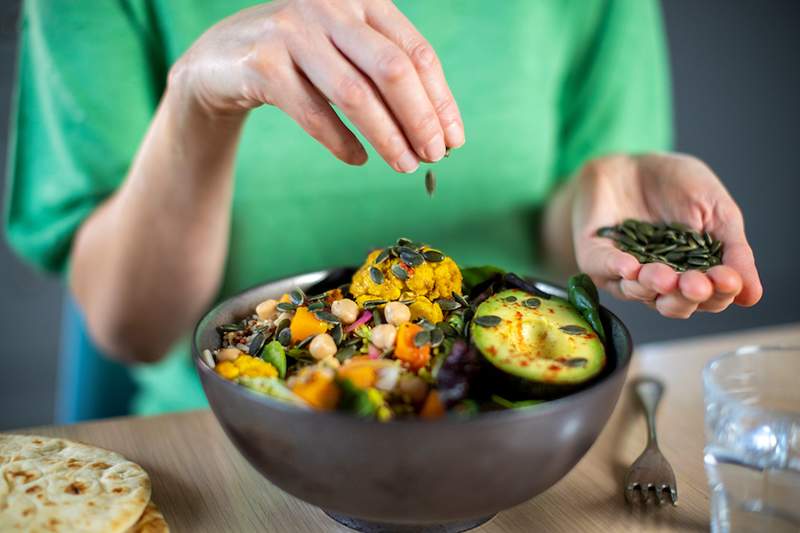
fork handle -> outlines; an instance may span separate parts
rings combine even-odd
[[[640,401],[644,409],[648,428],[648,446],[656,446],[657,444],[655,417],[656,410],[662,396],[664,388],[661,382],[653,378],[644,377],[637,380],[635,384],[635,390]]]

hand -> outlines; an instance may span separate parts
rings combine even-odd
[[[761,298],[762,290],[752,251],[745,236],[743,218],[738,207],[718,178],[705,164],[693,157],[673,154],[637,156],[613,156],[600,158],[589,163],[582,170],[576,184],[572,211],[574,248],[579,268],[590,275],[596,283],[619,298],[644,302],[670,318],[688,318],[696,311],[721,312],[734,302],[743,306],[752,306]],[[664,264],[653,263],[642,265],[631,255],[617,249],[612,240],[595,236],[598,228],[617,224],[627,218],[658,222],[681,222],[699,231],[707,231],[724,243],[723,265],[712,267],[705,273],[695,270],[679,273]]]
[[[362,145],[337,116],[330,103],[347,116],[390,166],[401,172],[414,172],[421,160],[432,162],[441,159],[448,147],[458,147],[464,143],[463,123],[437,57],[432,47],[390,0],[280,0],[246,9],[219,22],[200,37],[172,68],[167,91],[177,91],[183,100],[196,103],[198,108],[213,115],[245,115],[247,111],[263,104],[275,105],[286,113],[339,159],[350,164],[363,164],[368,157]]]

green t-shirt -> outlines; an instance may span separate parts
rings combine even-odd
[[[440,58],[465,122],[467,144],[435,167],[439,185],[434,198],[427,198],[423,183],[424,168],[412,176],[395,174],[369,147],[370,160],[364,167],[349,167],[336,160],[279,110],[268,106],[255,110],[248,119],[237,157],[229,255],[219,298],[272,278],[336,265],[360,263],[369,248],[383,245],[402,235],[432,243],[463,264],[493,263],[522,272],[536,271],[538,232],[537,213],[562,178],[571,174],[587,159],[610,152],[668,149],[671,138],[671,117],[667,61],[659,9],[656,0],[505,0],[501,2],[398,0],[397,5],[432,43]],[[11,130],[6,226],[9,241],[22,257],[46,271],[65,272],[72,239],[81,222],[122,182],[162,93],[168,68],[203,31],[221,19],[255,2],[239,0],[117,0],[90,3],[28,0],[24,4],[18,85]],[[133,411],[147,413],[193,408],[206,404],[184,340],[160,363],[132,370],[140,389]]]

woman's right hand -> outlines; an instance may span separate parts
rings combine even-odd
[[[414,172],[421,161],[433,162],[443,158],[446,149],[464,144],[463,122],[436,55],[432,47],[390,0],[279,0],[246,9],[223,20],[204,33],[171,69],[168,89],[193,107],[211,115],[244,115],[251,109],[264,104],[274,105],[289,115],[308,133],[344,162],[357,165],[365,163],[367,156],[362,145],[331,108],[331,102],[346,116],[391,167],[400,172]]]

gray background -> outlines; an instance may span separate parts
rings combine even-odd
[[[793,0],[755,2],[748,0],[667,0],[663,3],[672,57],[678,150],[698,155],[719,173],[744,211],[765,288],[764,300],[754,309],[732,309],[720,315],[698,315],[687,321],[666,320],[639,305],[609,302],[629,325],[637,342],[661,340],[800,320],[800,276],[795,275],[800,257],[800,239],[790,214],[796,209],[800,193],[797,156],[800,137],[800,73],[798,66],[800,3]],[[12,256],[4,240],[0,239],[0,420],[0,429],[48,423],[52,420],[61,298],[61,290],[57,282],[39,277]],[[15,57],[16,0],[0,0],[0,168],[4,168],[7,114]]]

